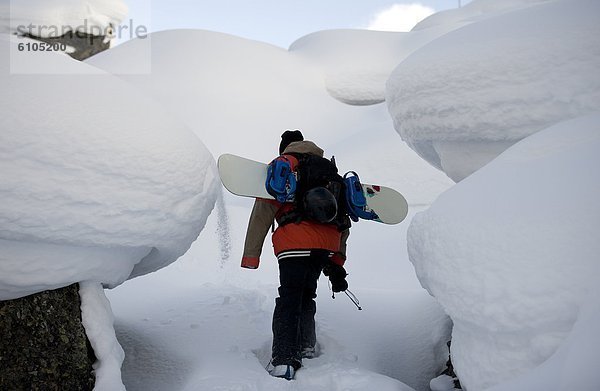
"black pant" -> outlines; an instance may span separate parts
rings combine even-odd
[[[290,257],[279,260],[280,279],[279,296],[276,300],[272,326],[273,334],[272,365],[293,365],[296,370],[301,366],[301,351],[305,348],[314,348],[316,343],[315,322],[316,304],[314,300],[316,296],[317,282],[324,265],[327,261],[329,252],[322,250],[312,250],[310,256]]]

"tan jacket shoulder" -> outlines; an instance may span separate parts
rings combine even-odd
[[[313,142],[306,140],[304,141],[299,141],[290,143],[286,149],[284,150],[283,154],[294,153],[303,153],[315,155],[323,157],[324,151]]]

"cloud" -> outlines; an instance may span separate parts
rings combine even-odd
[[[395,4],[390,7],[379,12],[373,16],[367,28],[369,30],[392,31],[410,31],[417,23],[436,11],[432,8],[428,7],[418,3],[413,3],[409,4]]]

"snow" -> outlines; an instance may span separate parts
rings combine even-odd
[[[355,258],[349,267],[351,288],[359,297],[363,311],[358,311],[344,295],[332,299],[325,278],[321,279],[318,293],[317,330],[321,356],[305,362],[293,383],[271,378],[264,369],[270,359],[271,323],[277,284],[276,260],[265,260],[258,271],[242,270],[236,257],[220,266],[202,261],[207,256],[193,250],[181,260],[158,273],[133,280],[108,293],[117,318],[115,326],[126,353],[122,376],[128,390],[159,390],[169,388],[186,390],[223,389],[274,390],[289,389],[312,390],[340,389],[355,390],[410,390],[398,381],[384,375],[400,378],[416,390],[426,390],[429,379],[437,375],[446,359],[445,341],[448,337],[450,324],[433,299],[424,292],[382,284],[377,287],[365,288],[368,278],[359,272],[368,267]],[[205,248],[204,243],[215,239],[210,220],[209,225],[195,246]],[[235,221],[247,219],[247,208],[236,207],[230,209]],[[235,236],[243,235],[245,226],[234,229]],[[241,245],[236,243],[234,253],[239,253]]]
[[[454,379],[447,375],[442,375],[435,378],[430,381],[430,387],[431,391],[455,391],[454,383]]]
[[[323,75],[319,65],[307,55],[223,34],[204,31],[178,30],[151,34],[152,71],[150,75],[120,75],[123,79],[157,100],[175,116],[181,119],[203,140],[214,155],[228,152],[267,162],[276,154],[280,134],[287,128],[301,128],[307,138],[313,139],[330,154],[334,154],[341,171],[355,169],[365,181],[393,186],[401,190],[413,206],[430,204],[440,192],[450,187],[451,182],[416,156],[395,133],[385,106],[350,107],[333,100],[323,87]],[[264,245],[262,267],[254,273],[240,268],[241,251],[251,200],[225,194],[200,237],[182,259],[167,270],[127,284],[109,293],[117,317],[116,330],[126,352],[122,379],[129,389],[180,389],[241,388],[267,390],[282,388],[281,380],[269,378],[264,369],[270,340],[270,324],[277,284],[277,265],[268,238]],[[406,254],[406,227],[406,223],[393,227],[378,224],[356,225],[353,229],[348,261],[351,287],[361,300],[365,314],[376,311],[374,316],[363,316],[364,327],[356,319],[358,312],[344,296],[330,302],[326,280],[321,280],[320,325],[347,320],[330,331],[324,326],[320,337],[325,349],[322,357],[306,364],[291,387],[314,389],[321,387],[345,387],[352,389],[406,389],[398,380],[418,390],[426,390],[429,380],[439,374],[447,358],[446,342],[449,334],[449,321],[437,304],[421,292]],[[139,66],[136,51],[147,42],[129,41],[85,62],[117,74],[124,68]],[[184,293],[172,290],[173,280],[180,286],[188,279],[192,280]],[[387,319],[388,331],[382,332],[376,319]],[[222,306],[224,301],[240,303],[235,306]],[[147,366],[153,367],[154,376],[147,376]],[[168,284],[170,289],[156,288]],[[328,313],[326,307],[337,309]]]
[[[462,8],[437,13],[421,22],[408,33],[356,30],[329,30],[312,33],[295,41],[290,47],[289,51],[308,59],[320,68],[328,93],[337,100],[352,105],[367,105],[385,102],[385,85],[395,67],[415,51],[444,34],[468,24],[494,16],[500,13],[522,8],[544,1],[540,0],[484,1],[480,0],[471,2]],[[404,5],[395,5],[391,10],[398,10]],[[415,3],[404,7],[416,7]]]
[[[34,36],[43,37],[54,37],[61,36],[71,31],[75,31],[102,36],[106,35],[110,26],[118,26],[127,14],[128,8],[122,0],[29,0],[25,1],[7,0],[0,0],[0,33],[20,33],[27,32]]]
[[[417,24],[411,31],[413,32],[427,29],[443,27],[449,31],[471,23],[481,21],[500,14],[555,0],[505,0],[501,1],[493,0],[474,0],[459,8],[446,10],[438,12],[426,18]]]
[[[550,391],[557,390],[567,390],[596,391],[600,385],[600,374],[597,370],[597,363],[599,358],[600,346],[597,331],[600,327],[600,295],[596,289],[581,307],[581,310],[572,330],[558,350],[545,362],[524,375],[497,386],[489,388],[488,391],[525,391],[541,389]]]
[[[124,359],[124,352],[116,337],[113,324],[114,318],[110,304],[104,293],[104,290],[100,283],[89,281],[80,282],[80,288],[82,323],[97,360],[94,366],[96,380],[94,388],[95,391],[114,391],[125,390],[120,375],[120,369]]]
[[[533,1],[522,1],[527,7],[509,11],[503,10],[441,36],[413,53],[394,70],[387,84],[386,100],[396,128],[404,140],[421,156],[456,181],[461,180],[490,161],[506,148],[527,136],[558,122],[590,113],[598,110],[600,99],[600,77],[597,71],[600,65],[600,27],[597,16],[600,12],[600,3],[593,0],[558,0],[532,5]],[[452,11],[454,15],[470,16],[472,7],[482,9],[493,2],[474,1],[463,9]]]
[[[150,34],[149,39],[129,41],[110,50],[89,58],[86,63],[116,74],[154,99],[193,130],[213,154],[232,153],[260,161],[270,161],[277,152],[281,133],[286,129],[302,129],[306,138],[314,140],[330,154],[334,154],[340,167],[345,170],[355,169],[367,183],[395,184],[411,204],[428,204],[452,183],[421,160],[396,135],[384,105],[352,107],[332,99],[323,86],[323,75],[317,62],[308,55],[286,50],[270,45],[220,33],[198,30],[173,30]],[[143,67],[139,53],[150,42],[152,55],[151,74],[145,75],[120,74],[130,69]],[[385,37],[390,33],[362,31],[365,41],[377,33]],[[379,157],[389,157],[382,167],[386,174],[378,173]],[[337,37],[340,47],[349,41],[343,34]],[[333,45],[336,37],[327,39],[327,45]],[[362,143],[372,144],[373,148],[362,148]],[[351,37],[358,36],[353,32],[349,32]]]
[[[397,65],[412,52],[439,35],[439,29],[433,29],[426,32],[405,33],[358,30],[331,30],[316,32],[299,39],[290,45],[290,52],[305,58],[320,69],[328,93],[337,100],[352,105],[369,105],[383,102],[385,98],[385,84],[390,74]]]
[[[421,283],[441,304],[454,323],[452,335],[452,359],[457,374],[466,389],[482,389],[511,379],[540,365],[556,351],[572,329],[587,298],[598,283],[600,245],[596,237],[600,226],[600,208],[596,200],[600,185],[600,175],[594,168],[600,163],[597,152],[600,147],[600,113],[558,124],[527,138],[510,148],[489,164],[440,196],[430,209],[414,218],[408,232],[409,254]],[[596,334],[585,334],[588,341],[598,341]],[[571,366],[569,370],[579,373],[580,369]]]
[[[155,103],[118,78],[97,70],[95,75],[10,75],[7,60],[2,58],[0,74],[2,78],[0,132],[0,238],[3,250],[0,254],[0,299],[5,300],[86,280],[95,280],[112,287],[131,277],[154,271],[174,261],[187,250],[202,228],[215,202],[218,181],[214,159],[202,144],[184,125],[170,117]],[[93,68],[61,54],[46,53],[37,58],[37,67]],[[0,50],[8,51],[13,41],[1,39]],[[78,91],[73,87],[83,83],[84,88]]]
[[[289,50],[225,34],[199,30],[168,30],[127,42],[80,63],[57,53],[16,53],[16,38],[0,37],[0,50],[10,50],[10,59],[2,57],[0,104],[0,301],[80,281],[83,322],[97,356],[96,390],[284,390],[453,390],[449,377],[439,377],[448,356],[446,344],[452,334],[452,357],[461,382],[468,390],[599,390],[597,371],[599,312],[597,244],[593,237],[599,228],[597,155],[600,115],[582,116],[600,110],[598,4],[591,0],[475,0],[462,8],[432,15],[407,33],[344,30],[320,31],[297,40]],[[219,191],[213,157],[228,152],[267,162],[276,154],[281,131],[297,128],[335,157],[341,171],[356,170],[363,181],[394,187],[405,195],[411,208],[407,221],[395,226],[364,222],[353,225],[348,252],[348,282],[364,310],[358,311],[344,294],[332,299],[325,277],[319,281],[317,328],[321,356],[305,361],[294,382],[271,378],[265,370],[270,354],[272,313],[277,289],[278,267],[267,238],[259,271],[239,268],[246,223],[253,201]],[[50,1],[17,14],[58,24],[84,17],[79,4],[94,5],[91,17],[100,27],[121,15],[120,2],[83,2],[50,16]],[[6,19],[0,19],[3,32],[11,32]]]
[[[126,75],[121,77],[159,102],[174,115],[183,120],[203,141],[215,156],[227,152],[247,156],[256,160],[268,159],[277,152],[276,145],[283,130],[290,128],[299,128],[311,134],[318,135],[321,144],[333,141],[345,134],[346,129],[356,129],[356,122],[364,124],[363,118],[369,113],[369,109],[360,111],[332,100],[323,88],[322,79],[316,67],[278,47],[220,33],[197,30],[173,30],[150,34],[152,59],[150,76]],[[126,68],[139,68],[138,47],[146,45],[148,40],[133,40],[88,59],[88,63],[117,75]]]
[[[189,234],[190,242],[202,227],[215,198],[213,160],[187,128],[192,129],[215,156],[226,151],[266,161],[275,155],[282,130],[301,126],[304,132],[337,157],[341,170],[356,169],[366,181],[398,187],[415,207],[428,204],[452,183],[408,149],[394,131],[385,106],[349,107],[331,98],[323,87],[321,70],[307,59],[269,45],[212,32],[183,30],[152,34],[152,40],[134,40],[79,64],[65,56],[44,54],[43,60],[18,62],[39,75],[5,76],[12,87],[51,103],[55,117],[39,122],[57,125],[34,134],[53,148],[31,142],[31,149],[22,155],[49,158],[34,167],[40,174],[14,172],[15,163],[1,172],[38,181],[40,191],[69,195],[66,202],[46,210],[31,200],[9,199],[5,210],[30,212],[28,219],[45,219],[46,223],[36,223],[45,243],[10,241],[15,250],[0,262],[10,280],[0,284],[10,294],[48,289],[52,280],[95,281],[111,287],[131,276],[154,270],[168,262],[152,263],[150,258],[169,254],[168,263],[185,251],[181,238],[164,236]],[[108,293],[115,313],[116,333],[126,353],[122,379],[128,389],[202,389],[256,384],[258,389],[280,389],[282,383],[269,377],[264,368],[267,348],[270,344],[270,322],[277,285],[276,261],[266,240],[262,268],[255,275],[238,267],[251,200],[221,195],[203,233],[176,266],[136,279]],[[305,389],[336,386],[358,390],[370,388],[371,383],[389,390],[426,389],[429,380],[440,372],[447,357],[445,346],[450,330],[449,320],[437,303],[421,290],[406,255],[406,223],[391,228],[382,224],[355,226],[349,254],[351,285],[366,310],[359,313],[344,296],[323,305],[322,329],[323,356],[299,373],[298,381]],[[72,84],[73,72],[94,92],[94,105],[110,105],[108,119],[100,118],[91,102],[85,107],[62,104],[51,96]],[[137,65],[139,50],[152,43],[152,74],[111,76],[106,73]],[[234,297],[247,297],[246,306],[212,310],[211,298],[224,302],[223,292],[238,292]],[[97,365],[111,382],[120,375],[114,369],[120,359],[117,348]],[[104,221],[87,199],[93,194],[93,201],[126,206],[125,211],[109,214]],[[176,199],[191,194],[189,188],[203,191],[203,207],[195,209]],[[86,166],[86,177],[59,181],[47,179],[50,169],[59,180],[71,172],[64,167]],[[90,192],[76,184],[94,186],[94,169],[107,167],[102,191]],[[43,228],[56,223],[62,240],[76,243],[56,243]],[[259,316],[263,322],[247,333],[239,332],[248,324],[248,316]],[[89,217],[72,230],[67,216]],[[38,80],[46,92],[32,94],[30,80]],[[1,151],[8,165],[16,152],[8,146]],[[134,183],[138,171],[146,168],[147,182]],[[321,301],[328,300],[327,282],[321,281]],[[16,136],[16,130],[6,138],[23,141],[31,130]],[[26,121],[5,128],[29,129]],[[145,154],[144,143],[151,144],[152,160]],[[377,319],[386,319],[387,329],[382,333]],[[109,159],[94,150],[99,147],[109,152]],[[51,254],[58,254],[54,262],[44,262]],[[67,76],[48,76],[66,69]],[[108,336],[108,324],[97,326]],[[173,319],[192,320],[180,326]],[[141,195],[134,186],[147,185]],[[248,91],[262,91],[249,99]],[[168,125],[168,141],[161,137]],[[106,98],[103,91],[118,91]],[[230,349],[230,339],[240,342]],[[77,118],[86,126],[73,125]],[[354,316],[365,313],[360,323]],[[105,232],[119,226],[118,233]],[[203,336],[201,346],[193,342]],[[199,49],[190,53],[190,44]],[[69,211],[70,204],[81,208]],[[83,243],[87,237],[94,245]]]

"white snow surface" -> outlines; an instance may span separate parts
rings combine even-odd
[[[572,390],[585,391],[597,391],[600,387],[600,373],[597,369],[597,363],[600,358],[600,339],[596,336],[600,326],[600,293],[596,290],[589,295],[582,307],[572,330],[556,352],[546,362],[517,378],[488,389],[488,391],[527,391],[534,390],[557,391],[568,391]]]
[[[369,105],[383,102],[385,98],[385,84],[394,68],[412,52],[446,31],[438,28],[433,28],[423,32],[406,33],[357,30],[331,30],[315,32],[299,39],[290,46],[290,52],[301,56],[317,66],[322,72],[326,90],[333,97],[342,102],[353,105]]]
[[[32,26],[32,35],[41,37],[60,36],[67,32],[76,31],[98,35],[105,35],[110,25],[117,27],[127,14],[128,9],[124,1],[120,0],[0,0],[0,33],[20,33],[24,30],[29,32],[28,26]]]
[[[521,124],[537,123],[536,131],[562,120],[597,110],[598,69],[597,25],[591,22],[598,7],[592,1],[476,0],[460,10],[433,15],[407,33],[340,30],[313,33],[294,42],[289,51],[262,43],[209,31],[181,30],[153,33],[151,39],[131,41],[88,59],[85,65],[63,56],[38,53],[12,65],[38,72],[45,67],[56,73],[96,73],[88,76],[8,76],[8,65],[2,64],[0,159],[0,293],[9,298],[82,280],[84,322],[99,359],[96,365],[97,389],[160,390],[427,390],[446,360],[451,322],[437,302],[421,289],[408,259],[406,233],[411,218],[452,185],[450,180],[414,154],[397,135],[385,104],[374,104],[386,98],[397,128],[408,118],[394,114],[405,105],[422,117],[412,126],[431,129],[431,135],[414,131],[414,142],[401,134],[418,153],[458,181],[531,132],[521,130]],[[598,120],[598,116],[577,120],[537,134],[514,146],[488,166],[442,195],[430,210],[418,215],[410,229],[410,253],[421,282],[455,320],[453,355],[462,382],[472,391],[499,382],[497,390],[597,390],[598,300],[591,287],[598,275],[598,247],[590,238],[598,231],[599,211],[592,202],[599,189],[597,168]],[[297,128],[335,156],[342,171],[357,170],[363,181],[391,186],[405,194],[412,209],[406,222],[393,226],[363,222],[353,226],[348,255],[348,281],[365,309],[360,313],[343,294],[332,300],[325,279],[320,279],[317,320],[321,357],[306,362],[293,382],[271,378],[265,371],[271,343],[271,319],[277,285],[277,264],[267,237],[259,270],[240,269],[239,263],[251,200],[216,192],[212,156],[188,130],[192,130],[214,156],[229,152],[268,162],[276,153],[281,131]],[[185,251],[206,222],[206,227],[179,262],[107,291],[114,309],[116,334],[125,352],[122,383],[118,367],[124,357],[114,337],[108,303],[101,296],[99,281],[109,286],[169,264]],[[74,86],[84,84],[94,98],[71,100]],[[403,85],[396,77],[406,64],[417,69]],[[388,100],[419,84],[431,88],[415,89],[403,103]],[[432,385],[449,389],[448,379],[437,379]],[[383,92],[386,77],[399,62],[399,67]],[[140,54],[149,48],[153,56],[149,65]],[[130,69],[148,69],[152,73],[132,75]],[[465,108],[462,95],[476,103]],[[216,197],[215,213],[209,214]]]
[[[430,381],[430,387],[431,391],[455,391],[454,383],[454,379],[447,375],[440,375]]]
[[[95,391],[124,391],[125,387],[121,380],[120,371],[124,358],[124,352],[116,337],[114,327],[114,318],[110,304],[105,295],[102,285],[97,282],[83,281],[80,285],[81,309],[82,323],[89,341],[92,346],[97,360],[93,366],[95,373]]]
[[[147,75],[122,74],[122,78],[160,103],[174,116],[180,119],[193,130],[215,156],[225,153],[233,153],[267,163],[276,155],[281,133],[286,129],[300,128],[306,137],[325,149],[328,156],[335,155],[341,171],[356,170],[366,183],[378,183],[394,187],[405,195],[410,204],[428,204],[452,183],[412,152],[397,135],[384,105],[353,107],[337,102],[325,90],[320,65],[309,56],[262,43],[220,33],[198,30],[174,30],[150,34],[148,39],[130,41],[88,59],[87,63],[114,73],[141,66],[139,52],[146,45],[151,45],[152,61],[152,73]],[[341,33],[326,39],[328,46],[337,37],[341,47],[351,40]],[[359,33],[348,31],[349,37],[354,37]],[[364,31],[366,37],[371,37],[374,32]],[[319,47],[316,37],[313,47]],[[384,40],[387,33],[379,33]]]
[[[160,106],[116,77],[97,70],[95,75],[10,75],[7,57],[1,61],[0,122],[0,203],[0,299],[5,300],[86,280],[94,280],[109,286],[116,286],[128,278],[156,270],[174,261],[186,251],[201,230],[215,202],[218,182],[214,159],[195,135],[179,122],[168,116]],[[38,68],[93,68],[61,54],[45,53],[36,58]],[[7,52],[13,41],[0,39],[0,50]]]
[[[600,110],[600,24],[597,17],[600,13],[600,3],[594,0],[558,0],[543,2],[522,1],[524,8],[508,11],[502,8],[484,18],[443,35],[414,52],[395,69],[387,84],[386,101],[397,130],[405,141],[421,156],[454,180],[459,181],[484,165],[516,141],[558,122]],[[463,9],[452,12],[457,15],[463,12],[470,16],[472,7],[482,10],[493,2],[474,1]],[[448,23],[452,18],[445,19],[441,15],[439,21]],[[521,3],[513,0],[508,5]]]
[[[474,0],[459,8],[450,9],[437,12],[424,19],[415,25],[411,31],[412,32],[428,29],[444,27],[448,31],[472,23],[484,20],[488,18],[496,16],[500,14],[554,0]]]
[[[282,130],[298,127],[337,158],[341,170],[356,170],[365,181],[393,186],[406,195],[413,208],[428,204],[452,182],[417,156],[397,137],[385,106],[351,107],[332,99],[324,88],[321,70],[307,58],[269,45],[217,33],[187,30],[152,34],[152,74],[109,76],[95,65],[116,73],[139,59],[139,48],[150,44],[150,40],[134,40],[89,59],[87,66],[64,56],[53,55],[17,63],[41,74],[47,66],[54,73],[98,73],[80,76],[95,92],[94,105],[117,100],[112,124],[89,122],[86,110],[96,114],[91,102],[83,107],[64,105],[48,123],[55,124],[53,135],[74,127],[68,118],[77,117],[85,123],[81,137],[96,142],[96,134],[138,131],[150,121],[156,128],[168,122],[172,141],[159,139],[162,130],[153,128],[141,141],[156,142],[155,160],[147,175],[162,168],[172,170],[170,180],[151,177],[145,189],[149,194],[135,194],[140,218],[154,216],[155,211],[143,209],[156,196],[149,188],[165,193],[155,214],[163,213],[162,230],[177,235],[186,229],[181,217],[165,211],[188,186],[207,187],[207,199],[211,197],[212,160],[202,151],[196,151],[196,158],[211,163],[196,170],[170,168],[173,160],[156,154],[176,143],[184,127],[174,117],[181,120],[207,144],[214,156],[227,151],[265,161],[274,158]],[[252,200],[223,195],[209,219],[207,228],[180,262],[158,273],[152,273],[109,292],[115,313],[117,335],[126,353],[122,380],[129,390],[245,388],[269,391],[286,387],[264,371],[270,343],[270,322],[279,274],[268,238],[265,243],[260,271],[250,271],[239,268],[243,238]],[[313,390],[340,387],[353,390],[410,390],[426,390],[429,380],[438,375],[446,361],[450,322],[437,303],[421,290],[406,255],[407,222],[396,226],[368,223],[353,227],[349,266],[352,287],[366,310],[359,313],[345,296],[330,300],[326,280],[321,281],[318,322],[323,355],[303,368],[290,386]],[[150,257],[166,251],[164,241],[127,249],[120,245],[111,248],[8,241],[15,249],[2,245],[10,281],[19,281],[22,291],[45,289],[53,278],[100,281],[107,271],[123,273],[117,280],[126,279],[133,264],[155,247]],[[132,140],[104,162],[95,160],[100,154],[62,133],[54,161],[37,174],[24,175],[48,187],[47,172],[64,159],[73,168],[90,158],[93,167],[122,162],[140,170],[147,162],[132,162],[131,154],[146,156],[129,144],[138,141],[136,135],[108,138]],[[44,75],[22,77],[6,76],[13,86],[31,86],[23,81],[37,80],[50,93],[35,94],[57,106],[59,102],[48,94],[74,84],[72,76]],[[84,192],[73,179],[62,187],[67,192],[102,200],[124,191],[108,185],[108,192]],[[115,348],[112,357],[105,356],[97,365],[111,382],[120,377],[114,368],[121,358]],[[64,269],[56,272],[39,269],[39,264],[54,252],[62,257],[54,262]],[[106,223],[106,227],[119,229],[121,241],[139,243],[119,222]],[[122,184],[129,195],[132,178],[121,179],[118,169],[102,178]],[[181,211],[191,220],[205,219],[209,209]],[[56,221],[33,202],[32,214],[52,223]],[[149,235],[158,226],[141,222],[136,228]],[[173,153],[179,164],[187,164],[187,149]],[[13,125],[29,135],[28,118]],[[200,144],[193,136],[184,143],[192,150]],[[213,306],[239,299],[242,306]],[[45,156],[54,156],[52,148],[39,145]],[[105,322],[97,327],[109,337],[109,325]],[[6,147],[7,162],[12,162],[12,149]],[[115,96],[104,97],[104,90],[118,91]],[[0,285],[14,294],[14,285]],[[69,209],[58,204],[55,213]],[[257,327],[246,328],[258,317]],[[67,152],[60,142],[73,146]],[[38,222],[40,232],[49,226]],[[186,176],[186,183],[172,183]],[[88,209],[83,198],[80,211]],[[146,117],[140,120],[136,106]],[[92,270],[80,273],[85,264]],[[139,265],[148,265],[149,255]],[[13,119],[9,109],[4,116]],[[84,240],[73,234],[71,240]],[[164,240],[175,247],[175,240]]]
[[[271,325],[277,282],[276,261],[271,259],[257,271],[242,270],[236,258],[222,265],[207,263],[199,251],[161,271],[129,282],[108,293],[116,315],[115,328],[126,353],[122,377],[128,390],[259,390],[263,391],[296,390],[324,391],[334,389],[354,391],[393,391],[428,390],[428,380],[440,372],[447,357],[444,341],[448,338],[450,323],[436,302],[424,292],[412,292],[394,287],[364,289],[353,287],[364,309],[359,312],[344,295],[332,299],[325,279],[321,278],[318,295],[317,328],[320,357],[304,361],[293,382],[272,378],[265,370],[271,355]],[[358,273],[362,259],[356,259],[350,282],[364,280]],[[247,220],[247,208],[230,208],[238,217],[232,221]],[[208,230],[199,241],[205,243],[216,238]],[[382,261],[378,264],[384,267],[393,263]],[[243,227],[234,231],[243,235]],[[260,285],[256,279],[269,281]]]
[[[323,75],[325,86],[330,95],[342,102],[353,105],[369,105],[385,101],[385,85],[395,67],[413,52],[433,40],[451,31],[473,22],[486,19],[501,13],[530,6],[548,0],[514,0],[508,1],[486,0],[476,0],[459,9],[437,13],[418,24],[411,32],[391,32],[356,30],[329,30],[312,33],[297,40],[290,46],[289,51],[306,58],[319,67]]]
[[[447,358],[446,342],[449,334],[449,320],[436,303],[421,292],[406,254],[406,223],[393,227],[380,224],[358,224],[353,228],[348,260],[352,286],[366,310],[358,312],[345,296],[330,300],[326,280],[322,280],[319,296],[319,340],[324,346],[323,356],[314,361],[307,361],[293,384],[270,378],[265,369],[270,349],[271,319],[278,278],[277,263],[268,237],[265,242],[260,270],[250,271],[238,267],[252,200],[224,194],[207,228],[180,262],[164,271],[139,279],[109,293],[115,309],[117,333],[126,351],[123,378],[129,390],[241,388],[270,391],[288,387],[312,390],[336,388],[355,390],[405,390],[407,384],[416,390],[427,390],[429,380],[440,373]],[[324,88],[322,71],[310,58],[266,44],[214,32],[194,30],[178,30],[151,34],[152,74],[120,76],[155,99],[197,133],[214,155],[227,152],[269,162],[276,154],[282,130],[297,127],[326,150],[326,155],[335,155],[341,171],[357,170],[365,182],[386,184],[403,192],[413,207],[428,204],[452,182],[415,155],[395,133],[385,106],[351,107],[334,100]],[[135,39],[85,61],[115,74],[125,67],[138,66],[136,52],[149,42]],[[184,291],[156,288],[174,284],[187,286]],[[387,322],[385,330],[373,326],[383,317]],[[155,369],[149,377],[147,366]]]
[[[303,58],[278,47],[221,33],[198,30],[171,30],[150,34],[148,39],[130,41],[90,58],[86,62],[114,74],[119,74],[129,68],[141,68],[140,61],[146,61],[136,53],[146,45],[151,45],[152,63],[152,75],[122,75],[122,78],[134,85],[141,91],[153,97],[172,113],[184,121],[202,139],[213,154],[234,153],[261,160],[270,159],[276,154],[280,135],[285,129],[300,128],[323,144],[332,142],[366,124],[365,118],[374,110],[359,110],[336,101],[329,96],[323,87],[322,76],[319,69]]]
[[[557,372],[541,371],[557,381],[553,388],[529,388],[525,389],[587,390],[598,389],[597,375],[585,373],[586,365],[576,365],[590,356],[596,357],[598,350],[590,353],[581,341],[586,340],[598,346],[597,330],[588,324],[586,318],[596,323],[598,314],[581,315],[580,311],[598,283],[600,272],[598,233],[600,229],[600,207],[596,199],[600,189],[599,157],[597,152],[600,147],[600,113],[564,122],[529,137],[511,147],[492,162],[446,192],[428,210],[414,217],[408,232],[409,255],[422,285],[439,301],[453,321],[452,344],[453,364],[462,384],[469,390],[478,390],[507,381],[531,370],[545,361],[563,344],[562,352],[554,362],[545,365],[565,366]],[[567,381],[580,378],[586,388],[573,388]],[[580,315],[580,324],[571,339],[565,339]],[[531,375],[536,383],[548,381],[544,376]]]

